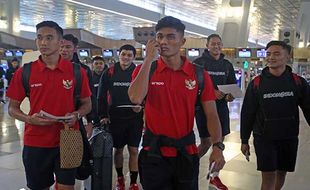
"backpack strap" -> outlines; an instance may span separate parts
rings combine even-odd
[[[200,100],[200,96],[204,88],[204,67],[201,65],[197,64],[193,62],[193,64],[195,67],[196,79],[197,77],[198,83],[198,88],[197,97],[197,101]],[[151,78],[155,71],[157,67],[157,60],[156,60],[152,62],[149,74],[149,80],[151,80]]]
[[[79,106],[79,102],[81,93],[81,80],[82,82],[80,70],[80,65],[76,63],[72,63],[73,65],[74,76],[76,81],[76,85],[74,89],[74,99],[76,110]]]
[[[301,82],[300,78],[296,73],[292,73],[292,76],[296,85],[298,86],[301,85]]]
[[[115,67],[114,65],[111,67],[107,69],[109,70],[107,70],[109,78],[111,78],[113,76]]]
[[[257,90],[259,87],[261,81],[261,77],[260,75],[256,77],[253,79],[253,85],[255,90]],[[294,80],[294,83],[298,86],[302,85],[301,84],[301,81],[299,76],[295,73],[292,73],[292,76]]]
[[[197,95],[199,99],[200,97],[200,96],[204,88],[204,70],[203,66],[193,63],[195,65],[196,77],[198,81],[198,90]]]
[[[76,86],[74,89],[74,98],[75,106],[78,107],[79,103],[80,96],[81,92],[81,80],[80,65],[76,63],[73,63],[73,67],[74,75],[76,82]],[[23,65],[22,76],[22,81],[25,92],[27,97],[29,98],[30,94],[30,89],[29,82],[31,70],[32,62],[28,63]]]
[[[23,65],[22,76],[22,81],[26,96],[27,97],[29,98],[30,96],[30,90],[29,83],[31,70],[32,62],[28,62],[30,63],[27,63]]]
[[[150,82],[151,78],[155,71],[157,67],[157,60],[153,61],[153,63],[152,61],[150,70],[149,75],[149,80]]]
[[[253,84],[254,90],[257,90],[259,87],[261,79],[261,76],[260,75],[256,76],[253,80]]]
[[[301,77],[296,74],[296,73],[292,73],[292,77],[294,81],[295,86],[295,90],[297,97],[296,97],[299,105],[299,100],[301,97],[301,93],[302,95],[301,90],[302,82],[300,78]]]

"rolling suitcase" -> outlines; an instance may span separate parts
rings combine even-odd
[[[112,188],[112,172],[113,158],[112,154],[113,146],[113,141],[111,133],[109,132],[108,125],[102,125],[102,126],[94,128],[93,135],[89,140],[90,141],[93,152],[93,169],[91,179],[91,189],[94,190],[111,190]]]

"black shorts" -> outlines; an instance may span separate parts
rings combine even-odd
[[[198,179],[199,165],[199,159],[197,154],[188,156],[191,160],[191,165],[185,157],[183,160],[178,159],[175,157],[163,157],[157,162],[151,162],[147,154],[148,152],[142,149],[139,154],[139,171],[140,179],[144,189],[148,190],[149,189],[172,190],[172,189],[183,190],[196,190],[194,186],[195,182],[193,181],[197,181],[196,176]]]
[[[110,128],[113,139],[113,147],[118,148],[122,148],[126,145],[134,147],[138,147],[140,143],[142,134],[143,126],[143,121],[142,114],[141,116],[129,119],[123,119],[111,118],[111,123]]]
[[[298,146],[298,137],[294,138],[285,140],[270,140],[262,139],[264,138],[258,136],[254,136],[254,143],[255,151],[257,159],[257,170],[265,172],[275,171],[278,170],[282,171],[293,172],[294,171],[296,162]]]
[[[60,167],[59,148],[44,148],[36,147],[24,146],[22,156],[25,169],[27,184],[29,188],[34,190],[39,189],[43,189],[52,186],[54,183],[54,174],[56,175],[57,183],[65,185],[75,185],[75,180],[76,168],[72,169],[61,169]]]
[[[217,106],[217,111],[221,125],[222,131],[222,135],[223,137],[229,134],[230,132],[230,127],[229,110],[227,106],[223,105],[221,106]],[[195,110],[195,114],[196,124],[198,129],[199,135],[199,137],[203,138],[210,137],[207,126],[206,125],[206,119],[205,114],[202,107],[199,107],[201,108]]]

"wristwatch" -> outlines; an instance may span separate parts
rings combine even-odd
[[[213,144],[213,148],[215,146],[221,150],[223,151],[225,148],[225,147],[224,143],[220,142],[217,142]]]

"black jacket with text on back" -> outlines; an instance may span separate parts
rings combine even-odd
[[[299,111],[298,106],[301,108],[309,125],[310,123],[310,88],[307,82],[301,77],[295,74],[297,81],[293,77],[292,69],[287,65],[285,72],[280,76],[275,76],[270,73],[268,67],[264,68],[260,76],[259,80],[254,79],[250,83],[247,89],[244,99],[241,112],[241,139],[243,144],[247,144],[252,130],[254,136],[259,136],[274,139],[285,139],[297,137],[299,133]]]

